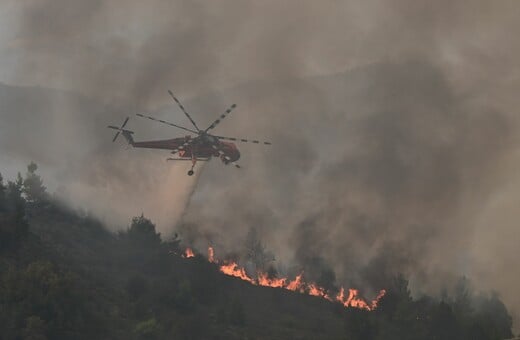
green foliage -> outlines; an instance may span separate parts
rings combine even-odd
[[[461,333],[462,331],[461,326],[458,322],[455,314],[451,305],[442,300],[440,303],[432,308],[431,315],[431,322],[429,331],[433,338],[449,340],[456,340],[461,338]]]
[[[4,185],[0,175],[0,254],[0,339],[240,339],[292,339],[405,340],[490,340],[511,338],[512,321],[509,313],[496,294],[476,296],[466,278],[461,279],[450,295],[447,289],[440,299],[428,297],[412,298],[407,279],[399,274],[386,285],[387,293],[375,312],[344,308],[340,304],[283,290],[255,286],[221,274],[216,265],[198,257],[188,260],[180,257],[178,237],[163,243],[152,222],[143,215],[133,218],[130,227],[118,237],[105,230],[99,221],[57,206],[51,201],[41,204],[24,190],[25,182],[19,174],[16,180]],[[260,267],[267,266],[270,276],[276,276],[276,271],[256,232],[250,231],[246,245],[249,260]],[[309,272],[322,286],[333,287],[336,277],[321,258],[308,257]],[[34,176],[37,168],[35,164],[27,168]]]
[[[134,333],[136,333],[139,339],[145,339],[150,340],[157,339],[161,331],[161,328],[159,324],[155,318],[152,318],[141,322],[136,325],[134,329]]]
[[[31,162],[28,166],[26,176],[23,182],[23,192],[28,202],[41,203],[47,199],[47,195],[46,188],[43,184],[43,180],[40,176],[35,173],[38,168],[37,163]]]
[[[0,212],[1,212],[5,211],[6,205],[6,187],[3,180],[2,174],[0,172]]]
[[[482,296],[478,298],[475,308],[474,318],[480,327],[482,327],[487,339],[502,339],[511,338],[513,335],[511,331],[512,327],[512,319],[504,305],[496,293],[494,293],[487,296]],[[466,338],[470,340],[470,337]]]
[[[34,336],[43,336],[47,334],[50,338],[57,339],[66,337],[71,334],[87,334],[92,330],[91,325],[84,323],[91,319],[88,307],[86,293],[79,287],[73,274],[69,273],[60,273],[51,263],[38,261],[30,264],[25,268],[18,270],[11,268],[1,281],[0,310],[7,311],[1,316],[5,323],[14,328],[7,330],[12,334],[17,334],[19,329],[24,333]]]
[[[455,286],[454,299],[453,303],[456,313],[460,315],[469,315],[473,312],[472,299],[473,298],[472,293],[472,289],[469,280],[465,277],[461,277],[458,281]]]
[[[26,202],[22,195],[22,185],[20,173],[16,182],[9,181],[6,188],[3,184],[3,181],[0,181],[0,203],[2,204],[0,207],[0,252],[18,247],[21,242],[28,235],[28,224],[26,218]]]
[[[156,233],[155,225],[148,219],[143,215],[133,218],[130,227],[125,234],[121,235],[125,238],[133,242],[142,246],[159,246],[161,243],[160,233]]]
[[[168,250],[169,248],[170,253],[179,253],[181,248],[180,247],[181,240],[180,239],[177,233],[175,233],[171,238],[164,242]]]
[[[22,195],[23,185],[23,181],[20,174],[18,172],[18,179],[14,182],[9,180],[8,183],[6,193],[6,210],[10,213],[16,215],[18,214],[24,216],[25,214],[25,204],[26,202]]]

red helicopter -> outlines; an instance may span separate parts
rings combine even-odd
[[[120,127],[110,125],[108,128],[118,130],[113,139],[114,143],[121,133],[131,146],[138,148],[146,148],[172,150],[171,154],[179,156],[175,158],[168,158],[169,161],[192,161],[192,166],[188,173],[189,177],[195,174],[193,170],[197,161],[208,161],[213,157],[219,157],[225,165],[232,164],[237,168],[241,168],[236,162],[240,157],[240,153],[237,147],[234,143],[225,141],[233,141],[248,142],[258,144],[272,145],[270,142],[261,142],[257,140],[250,140],[246,139],[213,135],[208,132],[216,127],[236,106],[236,104],[231,105],[228,109],[205,130],[200,129],[181,103],[174,95],[171,90],[167,90],[169,94],[194,126],[195,130],[178,125],[159,119],[141,114],[136,114],[138,116],[152,120],[196,134],[196,136],[187,135],[184,137],[162,140],[146,141],[134,141],[133,136],[134,132],[124,128],[129,120],[128,116]]]

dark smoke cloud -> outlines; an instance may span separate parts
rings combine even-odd
[[[239,243],[251,226],[262,226],[266,242],[274,248],[281,261],[307,263],[309,258],[323,257],[332,264],[341,282],[349,281],[356,285],[382,283],[398,271],[431,279],[437,270],[455,272],[469,268],[449,268],[456,260],[468,255],[460,247],[472,237],[474,217],[466,214],[465,209],[474,209],[473,204],[482,204],[480,199],[467,197],[468,190],[487,197],[497,182],[489,175],[510,151],[511,129],[506,115],[485,109],[473,110],[454,94],[440,69],[426,62],[407,62],[396,64],[379,64],[335,76],[300,79],[296,96],[273,85],[238,89],[238,97],[246,100],[248,92],[254,93],[259,106],[252,111],[261,114],[266,103],[277,105],[278,112],[297,112],[286,116],[284,123],[273,127],[274,149],[262,150],[246,147],[247,171],[223,179],[218,171],[207,172],[201,179],[187,218],[223,234],[220,239],[229,248]],[[279,91],[283,92],[283,102],[276,102]],[[446,275],[431,287],[439,288]],[[451,253],[452,246],[459,250],[462,255]],[[249,212],[257,210],[263,213],[257,217]],[[430,268],[432,261],[445,262]],[[445,242],[450,242],[448,249],[444,249]],[[283,89],[292,87],[285,83]]]
[[[518,142],[519,73],[520,47],[514,33],[520,30],[518,2],[458,1],[376,1],[362,2],[268,0],[259,2],[213,1],[50,1],[6,2],[2,16],[18,18],[1,30],[2,72],[6,83],[56,88],[71,92],[47,93],[42,89],[3,89],[1,141],[2,162],[40,161],[51,179],[67,188],[71,201],[77,201],[118,224],[141,208],[158,220],[165,234],[182,215],[183,236],[203,248],[210,242],[227,251],[239,250],[250,227],[256,228],[281,265],[304,267],[334,269],[337,283],[377,286],[398,270],[411,276],[415,292],[439,290],[442,285],[464,273],[475,280],[479,289],[497,289],[514,311],[520,310],[520,301],[516,292],[518,231],[516,203],[520,197]],[[241,145],[243,170],[226,169],[216,161],[205,165],[188,209],[184,209],[192,192],[194,181],[187,179],[183,165],[165,165],[157,152],[127,152],[118,145],[110,145],[110,135],[103,127],[121,120],[130,112],[150,111],[181,124],[187,123],[173,108],[164,90],[174,88],[201,125],[207,125],[232,102],[239,107],[216,131],[223,135],[264,138],[275,143],[271,148]],[[141,138],[164,137],[171,131],[142,122],[130,122]]]

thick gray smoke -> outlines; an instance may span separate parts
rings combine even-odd
[[[516,260],[519,237],[516,203],[520,198],[517,109],[520,105],[520,46],[513,33],[520,31],[519,2],[457,1],[289,1],[238,2],[229,0],[207,1],[75,1],[51,0],[26,2],[5,1],[0,8],[2,22],[0,75],[4,83],[55,88],[61,91],[22,87],[2,89],[0,144],[2,163],[19,164],[32,159],[39,161],[56,187],[63,186],[63,195],[120,226],[124,218],[145,211],[167,234],[182,215],[183,235],[201,248],[210,243],[224,251],[239,250],[250,228],[254,227],[280,263],[309,268],[327,265],[334,270],[338,283],[375,286],[397,271],[410,275],[415,292],[437,290],[451,279],[464,274],[475,280],[477,288],[498,290],[510,308],[520,312],[520,299],[515,284],[520,277]],[[217,129],[218,134],[271,140],[274,146],[240,145],[242,169],[226,168],[218,162],[210,162],[202,172],[192,196],[195,180],[186,177],[183,165],[164,164],[165,153],[126,150],[119,144],[112,146],[106,124],[114,124],[137,111],[153,112],[176,123],[189,124],[165,95],[168,88],[176,90],[200,125],[207,125],[233,101],[239,106]],[[130,124],[140,138],[157,138],[183,134],[134,119]]]

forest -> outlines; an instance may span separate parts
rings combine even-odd
[[[110,232],[95,216],[68,208],[47,191],[34,162],[14,179],[0,179],[0,339],[234,339],[289,339],[402,340],[431,339],[497,340],[512,338],[512,317],[497,294],[476,292],[467,278],[461,277],[453,293],[418,297],[413,296],[406,277],[398,273],[386,284],[387,292],[374,312],[345,307],[337,303],[280,289],[255,286],[223,274],[203,256],[197,255],[188,261],[181,256],[183,251],[182,235],[166,240],[158,234],[152,221],[143,215],[131,218],[126,229],[117,233]]]

